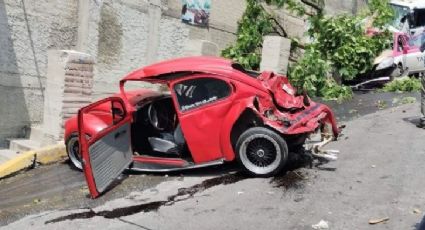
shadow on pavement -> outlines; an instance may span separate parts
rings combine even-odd
[[[425,230],[425,216],[424,216],[421,222],[417,224],[412,228],[415,230]]]
[[[420,122],[420,117],[409,117],[407,118],[403,118],[403,121],[408,122],[416,126],[417,127],[419,126]]]

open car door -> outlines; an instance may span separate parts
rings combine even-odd
[[[97,197],[108,188],[111,183],[131,164],[132,160],[131,137],[131,116],[126,112],[125,105],[122,99],[117,97],[110,97],[89,105],[79,110],[78,117],[78,123],[80,147],[82,155],[83,169],[90,193],[93,199]],[[99,129],[96,134],[89,136],[87,131],[90,124],[92,127],[95,123]]]

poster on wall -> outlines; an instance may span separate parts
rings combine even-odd
[[[182,17],[181,15],[182,22],[190,24],[204,27],[208,27],[209,19],[210,14],[211,0],[182,0]]]

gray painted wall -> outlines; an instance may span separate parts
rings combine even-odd
[[[245,0],[212,0],[212,5],[209,28],[201,28],[184,24],[180,22],[181,6],[181,0],[138,0],[116,1],[111,0],[95,1],[82,0],[87,6],[86,15],[86,21],[80,21],[80,27],[88,28],[79,38],[79,44],[87,44],[79,47],[81,51],[91,54],[98,61],[95,68],[94,91],[94,99],[118,91],[118,81],[122,76],[135,69],[161,60],[184,56],[184,48],[189,39],[200,39],[209,40],[216,43],[222,50],[235,40],[235,35],[238,20],[241,16],[245,8]]]
[[[22,135],[22,130],[32,124],[42,122],[43,100],[43,89],[45,82],[47,59],[47,49],[71,48],[75,45],[77,37],[76,31],[77,23],[74,19],[77,17],[76,0],[63,1],[41,0],[34,1],[30,0],[0,0],[0,118],[0,146],[4,144],[5,137],[17,137]]]

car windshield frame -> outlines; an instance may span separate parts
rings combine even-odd
[[[394,21],[393,19],[390,23],[390,25],[398,29],[401,29],[401,19],[405,16],[410,14],[411,13],[411,9],[409,7],[396,4],[392,3],[390,3],[390,5],[394,12]]]

